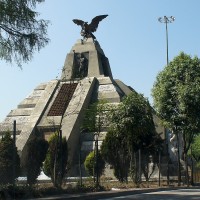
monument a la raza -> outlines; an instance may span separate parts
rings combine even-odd
[[[76,175],[78,172],[78,167],[76,167],[78,162],[78,155],[80,148],[82,153],[86,155],[94,149],[94,134],[86,133],[80,139],[80,130],[84,117],[85,110],[89,107],[90,104],[99,100],[105,100],[111,104],[119,104],[123,97],[131,93],[133,89],[125,84],[121,81],[113,78],[108,59],[92,32],[95,32],[100,21],[108,16],[106,15],[101,15],[94,18],[90,24],[81,20],[76,19],[72,21],[82,27],[81,34],[84,38],[77,41],[66,56],[60,79],[52,80],[48,82],[39,84],[32,92],[30,95],[20,102],[16,109],[13,109],[6,117],[4,121],[0,123],[0,134],[3,134],[4,130],[13,130],[13,121],[16,120],[17,128],[16,145],[21,157],[21,163],[26,155],[27,141],[39,130],[48,141],[49,136],[59,129],[62,129],[62,136],[67,138],[68,144],[68,148],[69,158],[72,165],[75,166],[72,175]],[[99,144],[104,139],[106,132],[102,132],[99,137]],[[159,133],[165,130],[160,128]]]

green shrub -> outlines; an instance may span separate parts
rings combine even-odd
[[[96,160],[95,151],[93,151],[89,153],[85,160],[84,165],[87,171],[90,176],[96,176],[97,168],[97,164]],[[101,175],[103,174],[105,166],[105,162],[102,157],[101,152],[98,152],[98,174]]]
[[[49,142],[49,146],[43,168],[46,175],[50,177],[55,187],[60,187],[62,183],[62,181],[66,172],[67,161],[68,157],[67,144],[66,138],[62,138],[62,141],[60,138],[58,132],[56,132],[50,137]]]
[[[0,142],[0,184],[6,184],[13,183],[14,179],[18,177],[20,173],[20,160],[19,155],[18,155],[16,146],[14,146],[14,143],[9,132],[6,132]],[[14,160],[15,158],[15,162]]]
[[[31,185],[36,183],[36,180],[39,175],[41,171],[42,166],[45,159],[48,147],[48,143],[45,139],[40,137],[38,137],[31,139],[27,144],[28,148],[27,150],[27,154],[25,164],[26,162],[25,166],[27,175],[27,182],[30,186]]]

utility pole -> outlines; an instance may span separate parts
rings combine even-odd
[[[169,50],[168,43],[168,23],[171,23],[175,21],[175,17],[171,16],[170,17],[164,16],[165,17],[160,17],[159,16],[158,21],[165,24],[166,32],[166,51],[167,67],[169,63],[168,48]],[[166,136],[165,134],[166,140],[167,156],[168,156],[167,171],[167,184],[169,187],[169,156],[168,141],[168,136],[166,131]]]
[[[166,31],[166,48],[167,62],[167,67],[169,63],[168,51],[169,47],[168,46],[168,23],[171,23],[175,21],[175,17],[171,16],[169,17],[165,16],[163,17],[159,17],[158,20],[159,22],[164,23],[165,23]]]

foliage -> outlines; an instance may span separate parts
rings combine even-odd
[[[18,155],[16,146],[14,146],[14,143],[9,132],[5,132],[4,136],[3,137],[0,142],[0,184],[6,184],[13,183],[14,179],[18,177],[20,173],[20,160],[19,155]],[[14,160],[15,158],[15,163],[13,162]]]
[[[48,143],[44,138],[38,137],[36,137],[27,142],[27,154],[25,163],[26,163],[25,167],[26,167],[27,178],[27,182],[30,186],[31,185],[36,183],[36,180],[41,171],[42,166],[45,159],[48,147]]]
[[[128,138],[127,138],[129,143],[128,147],[133,149],[132,150],[136,151],[143,146],[149,146],[153,140],[152,140],[155,135],[155,127],[153,119],[152,110],[148,101],[148,100],[143,97],[144,96],[135,92],[133,92],[123,100],[122,108],[121,125],[122,130],[126,130]]]
[[[184,155],[186,155],[195,134],[198,134],[200,129],[200,60],[196,57],[192,58],[188,55],[182,52],[169,63],[169,65],[164,68],[164,70],[159,73],[153,87],[152,93],[154,101],[154,105],[157,112],[162,119],[165,125],[169,128],[171,128],[174,133],[182,132],[184,141],[183,148]]]
[[[106,121],[105,119],[107,115],[106,115],[109,110],[109,103],[105,100],[99,100],[89,105],[88,109],[84,110],[86,111],[85,113],[84,120],[82,126],[82,128],[84,128],[92,132],[97,132],[99,129],[99,127],[102,127]]]
[[[200,166],[200,135],[194,137],[194,141],[193,141],[191,146],[192,150],[190,153],[191,153],[193,158],[194,158],[197,163],[197,166]]]
[[[93,151],[89,153],[85,160],[84,165],[87,171],[90,176],[96,176],[96,174],[97,164],[98,162],[98,171],[99,175],[102,175],[104,171],[105,166],[105,162],[102,157],[101,152],[98,152],[98,161],[97,163],[96,161],[95,151]]]
[[[125,134],[121,134],[117,132],[113,132],[111,129],[107,134],[105,138],[102,143],[101,149],[102,155],[106,162],[110,164],[114,169],[114,174],[117,179],[121,182],[127,182],[130,163],[130,159],[128,153],[127,140],[126,142]]]
[[[140,149],[148,147],[151,151],[156,150],[152,144],[156,136],[155,127],[153,120],[152,108],[150,106],[148,101],[142,95],[135,92],[133,92],[125,98],[124,98],[121,104],[117,108],[113,108],[110,112],[110,129],[103,142],[101,150],[104,158],[110,164],[114,167],[115,174],[118,179],[123,182],[127,180],[129,166],[131,166],[130,172],[134,172],[134,153]]]
[[[38,3],[44,2],[44,0],[0,0],[0,11],[1,9],[0,18],[0,58],[8,62],[16,61],[19,66],[21,66],[21,61],[26,62],[30,60],[34,51],[37,50],[39,51],[42,48],[47,44],[49,40],[47,37],[47,31],[48,21],[38,19],[39,14],[34,11]]]
[[[84,129],[86,129],[92,132],[98,132],[98,134],[105,125],[106,127],[106,114],[109,109],[109,106],[107,101],[101,100],[99,101],[94,103],[90,105],[88,109],[86,111],[82,127]]]
[[[67,143],[66,138],[62,138],[62,141],[58,132],[56,132],[50,137],[49,142],[49,146],[44,164],[44,172],[47,176],[51,177],[53,183],[55,187],[60,187],[62,183],[62,181],[66,172],[67,161],[68,157]]]
[[[97,189],[99,186],[99,178],[101,174],[103,169],[101,169],[105,167],[105,162],[104,162],[98,149],[98,138],[104,127],[105,128],[107,126],[107,122],[106,118],[108,110],[109,110],[109,106],[108,102],[104,100],[100,100],[100,101],[94,103],[90,105],[85,114],[84,119],[82,126],[82,129],[91,132],[93,132],[95,141],[95,161],[94,158],[94,154],[92,159],[91,155],[92,157],[92,153],[89,157],[88,156],[85,162],[86,169],[88,169],[88,173],[91,175],[92,174],[97,178],[95,180]],[[92,173],[92,167],[90,164],[92,162],[96,164],[93,166],[94,173]]]

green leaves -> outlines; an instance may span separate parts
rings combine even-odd
[[[184,134],[182,138],[185,138],[184,147],[185,151],[187,151],[193,138],[194,134],[198,133],[200,129],[200,60],[196,57],[192,58],[188,55],[182,52],[178,56],[165,67],[162,72],[159,73],[155,82],[152,90],[152,94],[154,101],[154,105],[155,109],[164,122],[167,126],[169,128],[180,131]]]
[[[27,142],[29,143],[26,145],[28,146],[26,159],[25,162],[26,163],[25,165],[27,176],[27,182],[30,186],[31,185],[36,183],[36,180],[39,175],[41,171],[42,166],[45,159],[48,147],[48,143],[44,138],[38,137],[36,137]]]
[[[110,127],[115,127],[115,130],[120,133],[125,133],[128,138],[128,140],[132,146],[135,150],[139,148],[143,142],[148,143],[147,135],[149,138],[150,136],[155,134],[155,128],[153,120],[152,111],[152,110],[147,100],[142,95],[135,92],[133,92],[123,100],[123,101],[116,111],[113,112],[111,122],[112,120],[112,126]]]
[[[47,152],[46,157],[44,164],[44,173],[48,176],[50,176],[52,180],[55,187],[60,187],[62,183],[62,181],[66,172],[66,168],[68,156],[67,142],[65,137],[61,139],[61,135],[56,132],[50,137],[49,142],[49,147]]]
[[[114,130],[110,130],[103,141],[101,148],[102,155],[106,162],[110,164],[114,169],[114,174],[119,181],[122,182],[126,181],[128,180],[128,176],[130,164],[130,158],[127,143],[127,138],[125,137],[125,133],[123,134],[119,132],[116,131],[116,129]]]
[[[36,6],[36,4],[45,1],[43,0],[2,0],[0,3],[0,58],[8,62],[12,62],[14,61],[20,66],[22,62],[26,62],[30,60],[34,51],[38,51],[46,45],[50,41],[47,37],[47,33],[48,21],[42,20],[44,19],[38,20],[39,14],[33,10]]]
[[[132,166],[134,153],[141,149],[141,150],[148,149],[148,153],[154,153],[157,147],[157,141],[155,127],[153,119],[153,111],[149,104],[148,100],[143,97],[143,95],[133,92],[125,98],[118,106],[110,110],[109,130],[102,144],[101,148],[102,154],[104,158],[107,162],[113,166],[115,172],[115,176],[122,182],[127,180],[129,173],[130,166]]]
[[[20,170],[20,160],[19,156],[17,152],[17,148],[14,146],[13,145],[13,140],[9,132],[6,132],[4,136],[0,141],[0,184],[4,184],[13,183],[14,178],[17,178],[19,176]],[[14,160],[14,153],[15,155],[15,163],[13,162]],[[14,169],[15,166],[15,174],[13,174],[14,173],[13,169]],[[13,176],[15,175],[15,177]]]
[[[97,168],[97,165],[95,151],[93,151],[89,153],[84,162],[84,165],[87,171],[90,176],[96,176],[97,170],[96,172]],[[102,157],[101,152],[98,152],[98,171],[99,175],[102,175],[105,167],[105,162]]]
[[[107,102],[103,100],[99,101],[90,105],[90,106],[86,111],[84,118],[83,125],[82,123],[82,128],[85,129],[89,130],[91,132],[100,132],[104,125],[105,127],[107,122],[107,119],[106,121],[107,114],[110,109],[109,104],[107,104]]]
[[[192,156],[193,156],[196,162],[198,162],[198,165],[200,165],[200,136],[196,136],[194,139],[194,142],[192,144],[192,149],[191,153],[192,151]]]
[[[163,71],[158,74],[156,81],[152,90],[152,95],[154,99],[154,103],[156,111],[157,111],[165,122],[170,122],[171,126],[177,123],[187,123],[188,116],[192,116],[196,115],[197,116],[199,112],[200,92],[200,60],[196,57],[193,59],[189,56],[181,52],[180,55],[174,58],[174,59]]]

